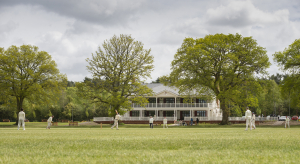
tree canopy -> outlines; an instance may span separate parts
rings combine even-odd
[[[60,73],[55,62],[47,52],[43,51],[38,51],[38,47],[29,45],[23,45],[19,47],[12,46],[5,50],[4,48],[0,48],[0,88],[7,97],[11,96],[15,98],[17,106],[16,110],[20,110],[22,108],[24,99],[43,99],[43,101],[47,101],[52,93],[60,91],[60,87],[64,87],[66,84],[66,76]]]
[[[88,63],[87,69],[93,74],[94,80],[99,82],[88,85],[81,84],[81,89],[91,90],[89,89],[97,90],[98,93],[92,92],[88,95],[93,101],[105,103],[111,107],[111,115],[115,113],[114,110],[118,110],[121,114],[131,109],[131,102],[139,103],[142,105],[147,102],[145,95],[151,95],[152,91],[146,86],[141,84],[142,80],[150,77],[150,73],[154,67],[152,63],[154,57],[150,54],[151,50],[144,49],[142,42],[136,41],[129,35],[120,35],[119,37],[115,36],[108,40],[104,41],[101,47],[93,54],[91,59],[85,59]]]
[[[212,90],[215,96],[220,102],[220,106],[223,112],[223,117],[222,124],[228,124],[229,109],[227,108],[228,100],[233,101],[238,100],[233,97],[238,97],[241,93],[240,87],[247,84],[254,74],[262,74],[266,73],[266,70],[270,65],[269,59],[264,48],[258,45],[256,41],[251,37],[244,37],[239,34],[231,34],[227,35],[221,34],[217,34],[213,35],[208,35],[203,38],[194,39],[189,37],[185,39],[175,55],[171,65],[171,74],[162,78],[164,82],[182,89],[186,88],[181,86],[185,86],[191,88],[196,87],[207,88],[207,90]]]

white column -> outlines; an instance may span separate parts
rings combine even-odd
[[[139,116],[142,117],[142,110],[140,110],[140,112]]]
[[[175,113],[175,109],[174,108],[174,120],[176,120],[178,119],[175,119],[176,115]]]
[[[176,101],[177,97],[175,97],[175,109],[176,107],[177,102]],[[175,110],[174,109],[174,111],[175,111]],[[174,113],[175,115],[175,112]]]

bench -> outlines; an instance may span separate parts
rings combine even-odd
[[[52,126],[58,126],[58,122],[54,122],[53,121]]]
[[[42,119],[41,122],[47,122],[47,119]]]
[[[24,122],[31,122],[27,119],[25,119]]]
[[[69,120],[67,119],[62,119],[61,122],[68,122],[69,124]]]
[[[69,122],[69,126],[78,126],[78,122]]]
[[[8,119],[3,119],[3,122],[10,122],[10,120]]]

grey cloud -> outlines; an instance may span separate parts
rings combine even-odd
[[[0,4],[1,7],[10,6],[21,5],[19,4],[28,5],[37,5],[50,12],[54,12],[59,14],[65,16],[97,24],[106,25],[121,25],[132,19],[136,17],[136,13],[139,7],[143,5],[144,1],[142,0],[123,1],[111,0],[100,0],[102,1],[94,0],[90,1],[80,0],[65,1],[57,0],[46,1],[36,0],[29,0],[25,1],[21,0],[15,0],[13,1],[1,1]]]
[[[228,4],[229,5],[223,6],[223,5],[216,8],[212,8],[208,9],[206,14],[207,20],[207,21],[210,25],[223,26],[228,26],[236,28],[244,27],[249,26],[253,26],[271,24],[279,24],[283,22],[288,22],[289,12],[287,9],[282,9],[271,12],[265,12],[257,8],[253,5],[252,1],[234,1]]]

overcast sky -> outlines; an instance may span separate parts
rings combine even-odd
[[[53,0],[49,1],[39,0],[0,0],[0,47],[7,48],[12,45],[18,45],[29,44],[38,46],[40,50],[48,52],[56,62],[61,73],[67,74],[68,80],[73,81],[81,81],[86,77],[92,77],[86,68],[87,63],[85,59],[91,57],[91,53],[95,52],[105,39],[109,39],[114,35],[129,34],[135,39],[144,43],[144,48],[149,49],[154,57],[155,70],[151,73],[152,78],[145,81],[150,82],[160,76],[170,73],[170,65],[174,55],[185,37],[201,38],[208,34],[224,33],[239,33],[245,36],[253,36],[259,45],[266,48],[272,65],[268,71],[270,75],[279,72],[278,67],[273,62],[272,54],[277,51],[282,51],[296,39],[300,39],[300,0],[256,0],[252,1],[224,0],[147,0],[61,0]]]

